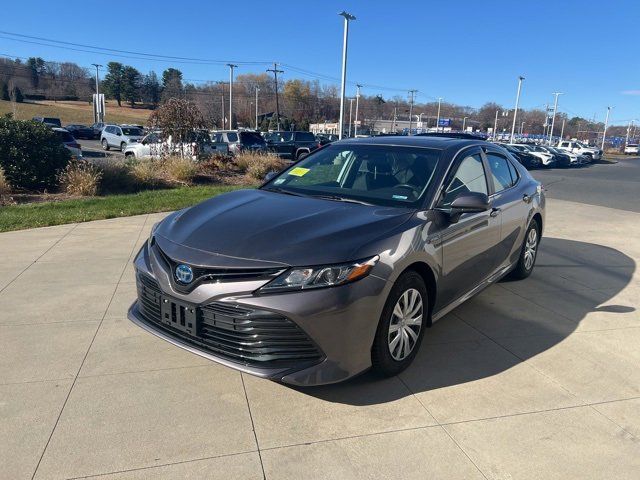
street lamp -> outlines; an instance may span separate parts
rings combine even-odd
[[[552,145],[553,129],[554,131],[555,119],[557,110],[558,100],[559,95],[560,95],[564,94],[560,92],[553,93],[554,97],[555,96],[553,113],[551,127],[551,129],[549,133],[549,145]]]
[[[227,65],[230,69],[230,84],[229,89],[230,87],[229,104],[229,129],[233,129],[233,123],[232,125],[233,119],[233,76],[234,68],[237,68],[237,65],[231,64],[227,64]]]
[[[518,86],[516,99],[512,127],[510,140],[510,144],[514,142],[515,129],[517,113],[519,102],[521,90],[522,82],[525,78],[523,76],[519,76],[518,79]]]
[[[258,129],[258,93],[260,90],[259,86],[256,85],[255,88],[255,127],[257,131]]]
[[[408,135],[411,136],[412,134],[412,114],[414,102],[414,96],[417,91],[418,90],[409,90],[410,98],[409,120],[409,128]]]
[[[344,110],[345,90],[346,81],[347,59],[347,49],[348,37],[349,21],[357,18],[343,10],[339,15],[344,17],[344,27],[343,44],[342,67],[341,89],[340,106],[339,129],[338,136],[341,140],[343,136]]]
[[[356,97],[356,109],[355,113],[354,130],[354,137],[357,137],[358,123],[359,102],[360,94],[360,88],[363,86],[357,83],[356,88],[357,86]]]
[[[610,106],[608,106],[604,125],[603,137],[601,147],[601,149],[604,153],[604,149],[606,134],[608,123],[609,116],[611,108],[614,108]]]

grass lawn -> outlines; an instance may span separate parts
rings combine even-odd
[[[102,197],[75,199],[0,207],[0,232],[30,228],[89,221],[157,212],[177,210],[194,204],[219,194],[243,187],[233,186],[197,186],[171,189],[146,191],[134,194],[113,195]]]
[[[15,103],[15,118],[19,120],[28,120],[35,116],[54,117],[60,118],[64,124],[78,123],[88,125],[93,124],[92,106],[89,102],[71,101],[63,101],[55,102],[49,100],[32,103]],[[116,101],[107,101],[106,108],[106,122],[123,123],[145,124],[152,110],[139,108],[133,109],[127,106],[118,107]],[[0,100],[0,115],[13,112],[14,104],[9,101]]]

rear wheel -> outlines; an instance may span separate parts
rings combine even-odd
[[[120,146],[121,152],[124,152],[125,149],[127,144],[124,142],[122,142]]]
[[[400,276],[393,287],[383,309],[372,348],[372,364],[374,372],[384,376],[392,376],[398,374],[409,366],[416,355],[424,334],[424,327],[427,323],[429,308],[426,286],[421,276],[416,271],[407,271]]]
[[[110,150],[110,147],[106,139],[103,139],[101,142],[103,150],[107,151]]]
[[[517,280],[524,279],[531,275],[532,272],[535,265],[540,238],[540,228],[536,220],[532,219],[526,232],[518,262],[514,270],[510,273],[510,277]]]

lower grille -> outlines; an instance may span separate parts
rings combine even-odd
[[[142,316],[156,328],[209,353],[246,365],[265,368],[274,367],[300,366],[300,364],[315,363],[322,359],[322,354],[304,331],[286,317],[269,311],[252,309],[218,302],[196,308],[196,335],[190,335],[177,325],[175,327],[161,321],[161,304],[163,300],[161,291],[156,281],[145,275],[139,274],[137,280],[139,306]]]

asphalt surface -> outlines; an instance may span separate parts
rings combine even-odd
[[[115,157],[119,158],[123,156],[122,152],[118,149],[113,148],[108,152],[103,150],[99,140],[93,140],[77,139],[78,142],[82,147],[83,156],[88,159],[96,158]]]
[[[547,190],[547,198],[571,201],[635,212],[640,212],[640,163],[640,157],[629,157],[620,160],[616,163],[598,163],[579,168],[536,170],[530,172],[537,180],[541,181]]]

